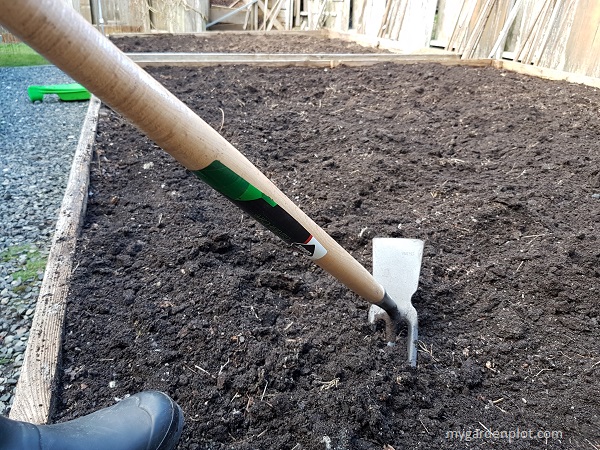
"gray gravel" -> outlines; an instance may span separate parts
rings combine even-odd
[[[61,204],[82,125],[89,102],[62,102],[55,96],[46,96],[43,102],[30,103],[26,88],[34,84],[44,85],[74,82],[54,66],[38,66],[23,68],[0,68],[0,414],[7,414],[13,401],[14,389],[18,379],[45,264],[56,222],[57,214]]]

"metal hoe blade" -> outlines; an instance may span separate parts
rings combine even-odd
[[[369,323],[373,323],[377,320],[384,319],[388,324],[388,345],[395,345],[398,326],[398,318],[404,319],[408,325],[408,339],[407,346],[409,363],[416,367],[417,357],[418,323],[417,312],[411,302],[412,295],[417,291],[420,272],[424,242],[417,239],[387,238],[374,238],[373,243],[373,276],[384,288],[387,294],[396,305],[398,310],[398,317],[392,317],[383,309],[375,305],[371,305],[368,316]]]

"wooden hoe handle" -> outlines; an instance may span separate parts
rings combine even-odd
[[[60,0],[0,0],[0,23],[130,121],[182,164],[287,242],[303,247],[316,263],[357,294],[372,303],[380,303],[384,297],[384,290],[368,271],[305,214],[247,159],[227,141],[158,82],[133,62],[88,23],[75,11]]]

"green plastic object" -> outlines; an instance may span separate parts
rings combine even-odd
[[[29,97],[32,102],[39,101],[43,101],[44,94],[56,94],[63,101],[80,101],[89,100],[91,96],[90,92],[80,84],[76,83],[71,84],[51,85],[44,86],[38,85],[29,86],[27,90]]]

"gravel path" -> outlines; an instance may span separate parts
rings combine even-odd
[[[73,81],[54,66],[38,66],[25,68],[0,68],[0,414],[7,414],[13,401],[14,389],[18,379],[45,264],[55,226],[56,218],[66,186],[72,160],[89,102],[61,102],[54,96],[46,96],[44,102],[30,103],[26,90],[29,85],[69,83]]]

